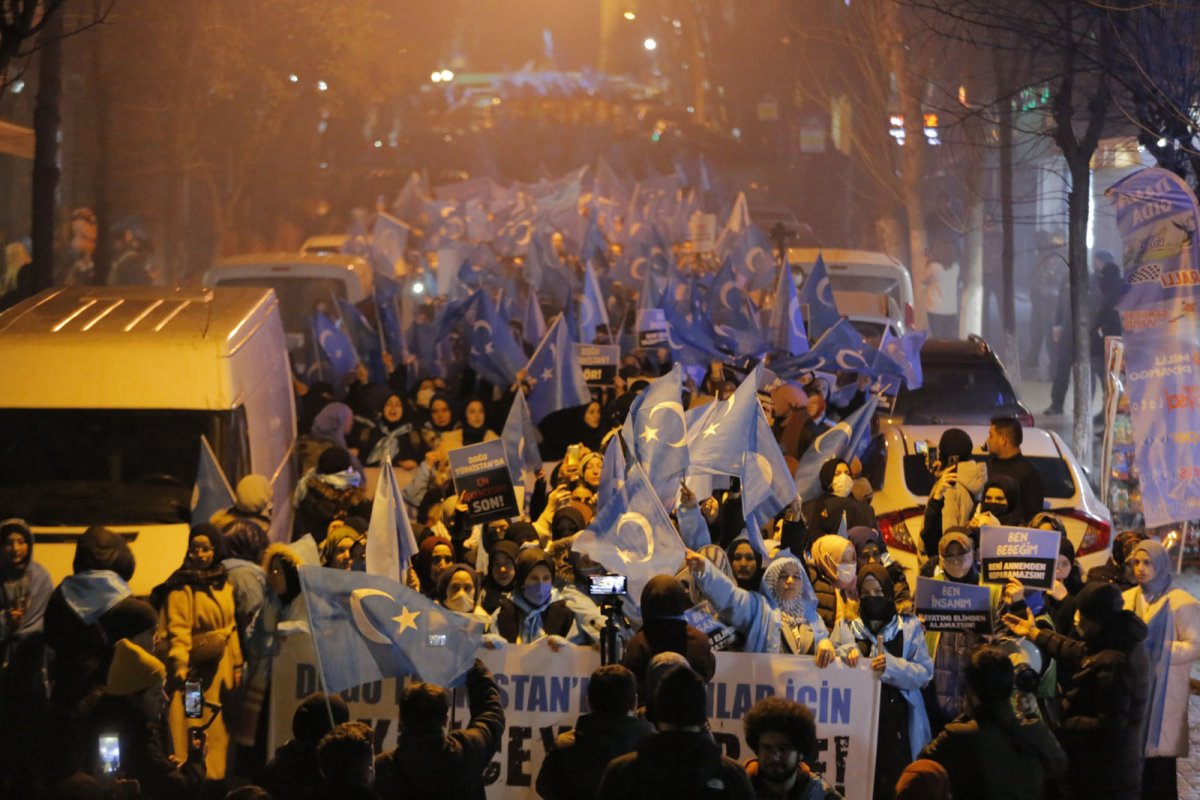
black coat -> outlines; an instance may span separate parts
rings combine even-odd
[[[509,597],[505,596],[499,599],[499,610],[495,625],[496,631],[510,643],[516,643],[527,613]],[[542,614],[542,625],[546,635],[568,636],[575,619],[574,614],[563,599],[551,603]]]
[[[121,777],[139,781],[143,800],[165,800],[199,797],[206,774],[204,758],[190,758],[180,767],[169,758],[172,754],[171,738],[163,722],[150,722],[130,703],[129,698],[103,695],[86,719],[84,742],[87,746],[84,771],[97,775],[99,754],[96,744],[101,733],[117,732],[119,740]]]
[[[627,668],[635,675],[643,705],[648,704],[644,681],[649,664],[654,656],[662,652],[676,652],[685,657],[692,668],[707,683],[715,673],[715,659],[708,636],[694,627],[683,622],[671,620],[656,620],[649,622],[630,639],[621,662]],[[669,631],[664,636],[660,629],[665,628],[672,622],[677,623],[680,631]]]
[[[547,754],[536,780],[537,794],[546,800],[586,800],[592,797],[608,764],[612,759],[635,750],[642,741],[654,734],[654,727],[644,720],[629,716],[616,717],[595,713],[580,715],[575,729],[560,734]]]
[[[722,755],[721,750],[708,733],[681,731],[666,731],[657,733],[641,742],[636,751],[614,759],[605,771],[596,795],[596,800],[631,800],[645,798],[657,800],[714,800],[719,797],[734,800],[753,800],[755,793],[743,768],[736,762]]]

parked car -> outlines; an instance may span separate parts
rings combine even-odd
[[[948,425],[904,425],[890,426],[873,438],[862,460],[863,474],[875,489],[872,503],[881,533],[894,559],[913,577],[928,555],[920,552],[924,510],[935,477],[926,466],[925,443],[937,443]],[[1054,432],[1037,428],[1026,428],[1023,433],[1022,451],[1041,475],[1045,496],[1045,508],[1062,520],[1074,545],[1083,573],[1107,561],[1112,543],[1112,525],[1110,512],[1097,498],[1081,466],[1062,439]],[[976,460],[987,458],[983,448],[988,432],[987,425],[958,425],[972,438]]]
[[[922,387],[915,390],[901,389],[897,395],[882,402],[876,419],[878,429],[896,424],[955,425],[973,424],[986,426],[994,416],[1015,416],[1026,427],[1034,427],[1034,416],[1019,400],[1003,365],[997,355],[981,337],[973,336],[965,340],[943,339],[926,339],[921,351]]]
[[[885,254],[871,251],[788,247],[788,257],[798,283],[810,274],[819,253],[825,263],[835,301],[839,309],[865,338],[879,338],[886,327],[891,327],[893,334],[900,335],[914,326],[912,278],[908,268],[897,260]]]

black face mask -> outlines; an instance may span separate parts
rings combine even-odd
[[[982,503],[982,510],[990,513],[997,517],[1003,514],[1007,511],[1007,503],[987,502]]]
[[[872,632],[876,632],[884,627],[896,614],[895,600],[882,596],[867,596],[860,599],[860,614],[864,622]]]

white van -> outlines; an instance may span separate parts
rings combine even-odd
[[[49,569],[55,583],[70,573],[77,537],[90,525],[101,524],[127,537],[138,560],[132,586],[136,594],[146,594],[183,562],[202,433],[207,437],[231,483],[254,471],[273,481],[275,513],[287,514],[294,473],[295,408],[278,302],[271,291],[260,289],[180,290],[147,287],[78,287],[47,290],[0,314],[0,360],[6,378],[0,382],[0,514],[27,519],[36,534],[35,558]]]
[[[878,339],[886,327],[891,327],[893,335],[901,335],[913,327],[914,320],[912,276],[907,267],[897,260],[883,253],[870,251],[817,248],[789,248],[788,254],[798,285],[810,274],[819,253],[824,260],[837,307],[864,337]]]

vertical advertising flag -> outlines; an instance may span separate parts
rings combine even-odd
[[[1197,262],[1195,237],[1200,224],[1195,195],[1181,179],[1166,170],[1152,168],[1139,171],[1115,184],[1107,193],[1115,205],[1117,226],[1123,242],[1124,295],[1119,303],[1126,359],[1126,384],[1134,432],[1135,456],[1141,474],[1143,514],[1148,528],[1200,517],[1200,316],[1196,313],[1200,294],[1200,266]]]

